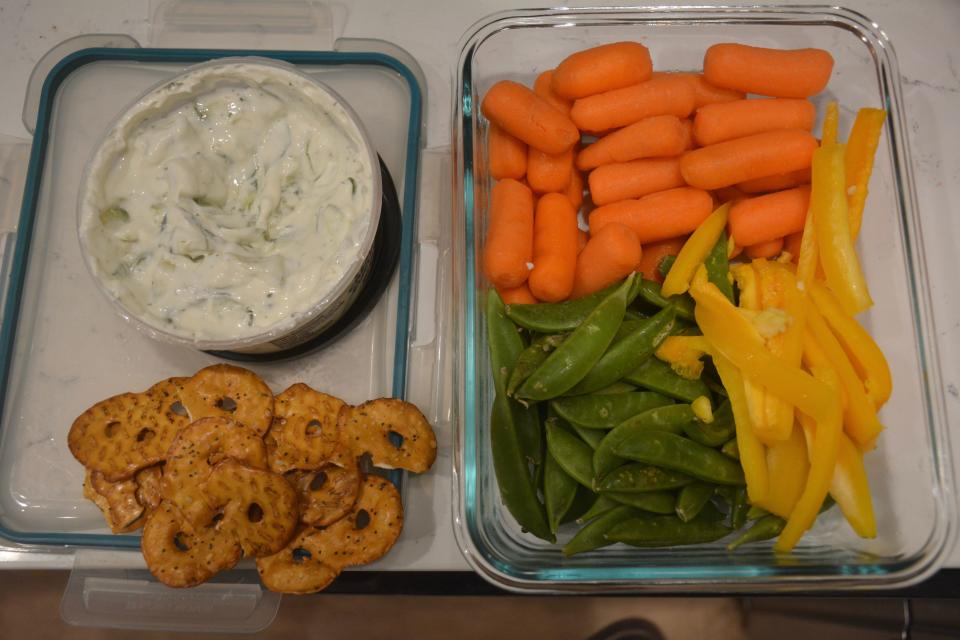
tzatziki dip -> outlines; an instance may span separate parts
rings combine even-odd
[[[236,62],[202,65],[151,91],[122,116],[109,132],[89,165],[80,198],[80,237],[89,267],[104,289],[127,314],[161,333],[196,343],[220,343],[264,336],[271,338],[302,325],[351,284],[371,248],[379,211],[379,172],[370,146],[351,113],[332,92],[300,73],[268,62]]]

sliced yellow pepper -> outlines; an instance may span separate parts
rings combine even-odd
[[[850,229],[844,172],[844,145],[829,145],[815,150],[813,156],[812,182],[810,208],[813,213],[820,259],[829,287],[835,292],[843,307],[851,315],[869,308],[873,303],[854,247]]]
[[[769,476],[769,489],[765,499],[755,504],[785,519],[790,516],[805,487],[810,466],[806,441],[801,427],[794,423],[788,438],[768,448],[766,459]]]
[[[830,487],[836,465],[840,438],[842,434],[841,413],[839,398],[839,382],[835,373],[831,368],[814,367],[812,372],[817,381],[827,388],[829,399],[812,413],[802,409],[808,416],[813,417],[816,424],[816,430],[810,450],[810,467],[806,485],[774,547],[776,551],[786,552],[791,550],[803,535],[814,523]]]
[[[745,379],[744,384],[745,402],[750,415],[751,425],[758,437],[766,444],[771,444],[774,440],[767,429],[765,407],[765,393],[763,389],[749,380]],[[760,297],[756,271],[748,264],[738,264],[730,267],[730,271],[734,278],[739,292],[739,308],[751,311],[760,311]]]
[[[824,120],[822,128],[821,145],[825,146],[838,143],[839,112],[838,103],[832,100],[826,107]]]
[[[722,205],[703,221],[685,242],[665,278],[661,290],[663,296],[669,296],[681,294],[687,291],[690,282],[698,266],[702,264],[726,227],[728,213],[730,208],[730,202]]]
[[[814,280],[817,275],[819,264],[819,252],[812,208],[808,209],[801,240],[801,245],[797,263],[796,278],[803,285]]]
[[[864,385],[868,394],[877,410],[889,399],[892,391],[892,382],[890,369],[884,354],[870,335],[852,316],[845,312],[836,298],[822,283],[812,281],[808,290],[813,302],[843,347]]]
[[[847,142],[845,157],[845,165],[849,220],[852,238],[856,239],[860,230],[864,206],[868,191],[868,184],[873,167],[874,159],[886,114],[885,109],[863,108],[859,110]]]
[[[656,350],[655,355],[660,360],[668,363],[677,375],[690,380],[699,379],[703,369],[702,358],[710,348],[704,336],[668,336]]]
[[[728,394],[735,421],[737,446],[746,482],[749,501],[753,504],[758,504],[765,499],[769,488],[769,479],[764,445],[756,436],[752,427],[743,391],[743,378],[739,370],[728,360],[718,353],[713,353],[713,360],[721,380]]]
[[[857,534],[864,538],[876,538],[877,528],[867,476],[863,461],[863,452],[845,435],[841,433],[836,466],[830,487],[830,493],[839,506],[845,518]]]

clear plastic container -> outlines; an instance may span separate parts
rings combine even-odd
[[[952,537],[955,517],[946,426],[921,229],[917,213],[897,63],[890,42],[876,24],[860,14],[840,8],[812,7],[556,9],[499,13],[477,23],[464,38],[458,65],[454,103],[455,227],[453,232],[455,304],[459,305],[457,357],[458,411],[456,530],[463,553],[482,576],[501,587],[519,591],[580,591],[674,589],[743,590],[889,587],[917,582],[937,570]],[[714,43],[729,41],[779,48],[819,47],[829,50],[837,61],[828,89],[815,98],[820,116],[827,101],[837,100],[841,106],[840,130],[847,133],[859,106],[885,107],[889,114],[876,159],[859,247],[876,306],[860,318],[885,351],[893,372],[895,392],[879,416],[886,427],[877,450],[866,456],[879,531],[876,540],[858,539],[835,508],[820,518],[792,555],[774,556],[770,543],[749,546],[728,554],[722,542],[697,546],[646,550],[619,545],[564,559],[559,548],[575,529],[567,524],[555,546],[522,532],[500,501],[489,445],[489,416],[493,398],[482,301],[487,287],[479,263],[492,181],[486,172],[486,121],[479,112],[480,99],[494,82],[505,78],[527,83],[574,51],[618,40],[639,40],[650,48],[655,70],[700,70],[704,51]]]

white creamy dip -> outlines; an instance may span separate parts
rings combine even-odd
[[[148,94],[124,115],[109,134],[90,165],[80,203],[80,234],[90,267],[110,295],[132,316],[162,332],[193,341],[231,341],[288,329],[315,312],[319,304],[348,285],[369,250],[376,221],[373,198],[379,195],[379,172],[374,173],[373,156],[359,128],[332,94],[306,77],[272,64],[240,62],[199,67]]]

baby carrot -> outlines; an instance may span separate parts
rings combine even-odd
[[[562,191],[569,185],[573,168],[574,151],[573,147],[559,154],[547,154],[531,147],[528,152],[527,163],[527,182],[533,191],[539,193]]]
[[[523,283],[519,287],[507,288],[496,287],[497,291],[504,304],[534,304],[538,302],[529,289],[527,283]]]
[[[745,247],[744,252],[747,257],[751,259],[773,258],[780,254],[783,248],[784,244],[783,238],[778,238],[773,240]]]
[[[685,186],[680,170],[679,157],[644,159],[621,163],[606,164],[598,167],[589,174],[588,181],[593,204],[600,206],[621,200],[640,197],[660,191]]]
[[[773,49],[730,43],[712,45],[707,51],[704,58],[704,76],[707,81],[716,86],[767,96],[790,98],[805,98],[817,94],[826,87],[835,61],[827,51],[812,48],[791,50]]]
[[[577,214],[566,197],[559,193],[548,193],[539,199],[534,220],[533,269],[530,273],[528,283],[531,291],[536,298],[545,302],[559,302],[569,297],[573,286],[578,250],[578,239]]]
[[[578,255],[582,252],[589,240],[589,234],[585,231],[581,229],[578,229]]]
[[[684,151],[693,150],[696,146],[693,131],[694,123],[691,118],[685,118],[681,120],[684,130],[684,138],[685,142],[684,147]]]
[[[764,193],[782,190],[810,183],[811,175],[810,167],[783,174],[778,174],[741,182],[736,186],[742,191],[749,194]]]
[[[761,132],[782,129],[797,129],[812,130],[815,117],[815,106],[807,99],[773,99],[762,99],[741,100],[707,105],[697,110],[694,122],[693,134],[697,144],[704,146]]]
[[[582,205],[584,197],[584,183],[583,176],[577,169],[572,169],[569,183],[562,191],[569,201],[575,210],[579,210]]]
[[[518,287],[527,280],[529,273],[528,264],[532,261],[533,241],[533,197],[530,189],[516,180],[506,179],[497,182],[493,187],[489,212],[490,217],[483,253],[485,274],[495,286],[506,289]]]
[[[713,198],[705,191],[687,187],[682,187],[652,194],[639,199],[620,201],[594,209],[589,218],[591,234],[595,234],[610,224],[619,223],[632,229],[642,243],[664,240],[691,233],[713,212]]]
[[[580,140],[580,133],[568,117],[526,87],[516,82],[504,80],[496,83],[488,91],[481,104],[481,111],[483,115],[512,135],[531,146],[546,153],[558,154],[567,150]]]
[[[488,148],[490,174],[496,180],[507,178],[520,179],[526,174],[527,162],[527,145],[505,131],[492,122],[489,129]]]
[[[796,188],[745,199],[734,204],[730,212],[729,221],[730,232],[736,244],[749,248],[753,245],[769,242],[803,230],[810,201],[810,187],[802,186]]]
[[[799,257],[803,233],[801,229],[801,231],[791,234],[785,237],[783,250],[790,253],[792,262],[796,264]]]
[[[652,73],[652,64],[649,50],[644,46],[636,42],[616,42],[595,47],[572,54],[562,61],[554,71],[551,86],[555,93],[564,98],[575,99],[629,86],[648,80]]]
[[[744,99],[746,97],[743,92],[714,86],[707,82],[702,74],[690,72],[654,72],[654,78],[664,75],[682,78],[690,83],[694,90],[694,110],[698,109],[704,105]]]
[[[659,268],[660,263],[666,256],[677,256],[684,244],[686,237],[682,237],[674,238],[657,242],[653,242],[643,245],[642,250],[642,255],[637,269],[645,279],[658,282],[662,282],[663,278],[660,273]]]
[[[746,198],[748,195],[736,186],[728,186],[713,191],[715,197],[720,203],[733,202]]]
[[[693,111],[694,101],[694,92],[690,83],[682,78],[665,75],[638,84],[579,99],[575,101],[570,113],[571,120],[582,130],[595,133],[626,126],[643,119],[659,115],[673,115],[683,119]]]
[[[640,243],[635,233],[628,227],[613,223],[592,234],[587,244],[577,258],[572,298],[579,298],[602,289],[634,272],[641,259],[642,251]]]
[[[702,189],[715,189],[770,175],[789,172],[810,167],[814,151],[817,147],[817,141],[809,132],[796,129],[760,133],[719,143],[687,152],[681,159],[681,171],[688,185]]]
[[[553,90],[551,86],[554,70],[547,70],[540,74],[536,79],[534,83],[534,93],[568,116],[572,105],[572,101],[558,96]]]
[[[606,164],[617,162],[625,162],[641,158],[675,156],[683,152],[685,143],[683,126],[677,116],[663,115],[644,119],[609,134],[584,148],[577,157],[577,167],[582,170],[588,170]]]

